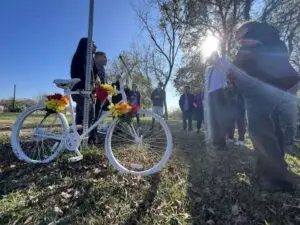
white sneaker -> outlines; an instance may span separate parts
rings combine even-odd
[[[235,145],[238,146],[244,146],[244,144],[245,146],[244,141],[239,141],[235,142]]]

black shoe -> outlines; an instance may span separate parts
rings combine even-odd
[[[96,144],[96,137],[92,136],[91,135],[88,139],[88,144],[91,145]]]

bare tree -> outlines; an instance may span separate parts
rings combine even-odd
[[[118,75],[126,74],[130,74],[132,80],[139,88],[142,98],[142,102],[146,107],[150,107],[151,103],[150,99],[152,90],[152,81],[151,77],[150,68],[148,68],[149,62],[147,59],[148,55],[147,46],[143,46],[146,48],[141,48],[137,45],[133,45],[130,50],[121,52],[121,54],[126,66],[121,62],[120,58],[113,60],[110,64],[107,69],[107,73],[110,77],[114,77]],[[129,86],[131,85],[126,84]]]
[[[300,71],[300,66],[299,57],[300,49],[298,48],[299,44],[300,34],[300,5],[298,0],[268,0],[262,13],[261,20],[269,23],[273,25],[279,29],[282,38],[286,43],[288,47],[291,61],[298,71]]]
[[[151,41],[154,45],[155,51],[152,55],[152,68],[157,78],[164,84],[163,89],[165,90],[172,76],[175,69],[176,60],[178,59],[178,53],[181,46],[187,30],[187,26],[183,23],[184,17],[185,19],[184,11],[182,7],[182,0],[148,0],[147,2],[152,9],[159,9],[159,20],[155,22],[155,19],[151,18],[151,14],[149,11],[141,10],[136,10],[139,19],[143,27],[147,32]],[[165,106],[166,118],[168,118],[168,111],[167,102],[165,102]]]

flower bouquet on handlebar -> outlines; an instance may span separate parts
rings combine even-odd
[[[69,102],[69,100],[67,96],[64,96],[58,93],[51,95],[46,96],[47,100],[46,101],[46,109],[47,113],[53,113],[60,112],[65,110],[67,105]]]
[[[124,101],[115,104],[111,103],[108,107],[109,110],[113,117],[114,118],[118,118],[129,123],[131,122],[133,117],[138,113],[139,108],[138,106],[134,104],[130,104]],[[96,87],[96,94],[98,99],[102,102],[108,101],[108,97],[116,96],[117,92],[116,86],[111,85],[107,84],[100,84],[100,85]]]

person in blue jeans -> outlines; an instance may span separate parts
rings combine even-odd
[[[187,128],[187,120],[188,122],[188,130],[191,131],[192,131],[192,115],[193,111],[194,95],[193,96],[190,92],[190,87],[188,86],[187,85],[184,89],[184,94],[180,96],[179,105],[182,112],[183,128],[184,132]]]

